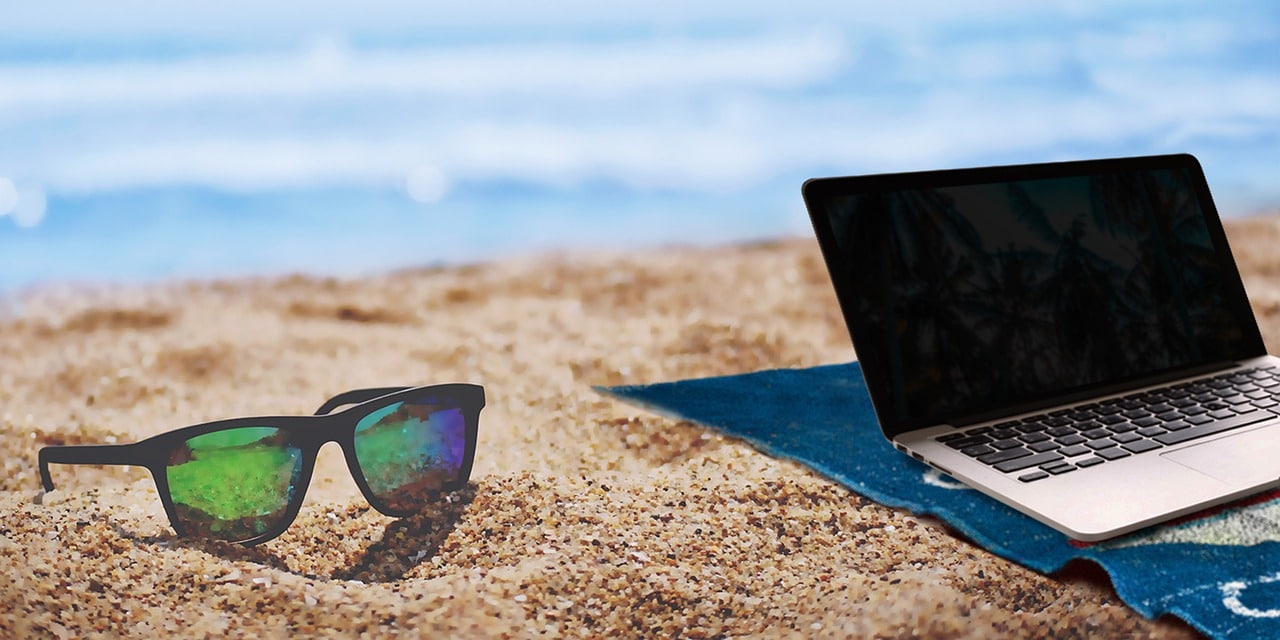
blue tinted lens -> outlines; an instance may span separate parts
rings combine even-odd
[[[392,510],[402,512],[419,510],[436,497],[441,489],[460,478],[467,447],[467,421],[462,408],[433,399],[433,402],[398,402],[379,409],[364,417],[356,426],[354,437],[355,452],[361,470],[372,492]]]

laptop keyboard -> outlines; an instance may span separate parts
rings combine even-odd
[[[939,436],[936,440],[1002,472],[1014,475],[1023,482],[1032,482],[1148,452],[1270,419],[1280,414],[1280,368],[1270,366],[1237,371],[1157,389]]]

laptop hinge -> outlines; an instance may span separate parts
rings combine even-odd
[[[1239,366],[1239,361],[1224,362],[1181,369],[1174,372],[1167,372],[1122,383],[1092,387],[1049,398],[992,411],[975,414],[958,419],[946,420],[947,424],[962,427],[994,420],[1013,415],[1018,415],[1084,401],[1102,396],[1115,395],[1146,387],[1170,382],[1184,378],[1196,377],[1230,369]]]

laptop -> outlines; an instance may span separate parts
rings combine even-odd
[[[1102,540],[1280,485],[1280,360],[1267,354],[1199,162],[1191,155],[1153,156],[817,179],[806,181],[802,191],[883,433],[900,451],[1080,541]]]

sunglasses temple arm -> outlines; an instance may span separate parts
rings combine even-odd
[[[339,407],[351,404],[356,404],[382,396],[412,388],[403,386],[399,387],[386,387],[351,390],[340,394],[329,399],[316,411],[314,415],[322,415],[327,414]]]
[[[38,453],[39,470],[44,490],[49,491],[54,489],[49,470],[49,464],[131,465],[145,466],[139,458],[134,444],[122,444],[120,445],[83,445],[49,446],[41,448]]]

